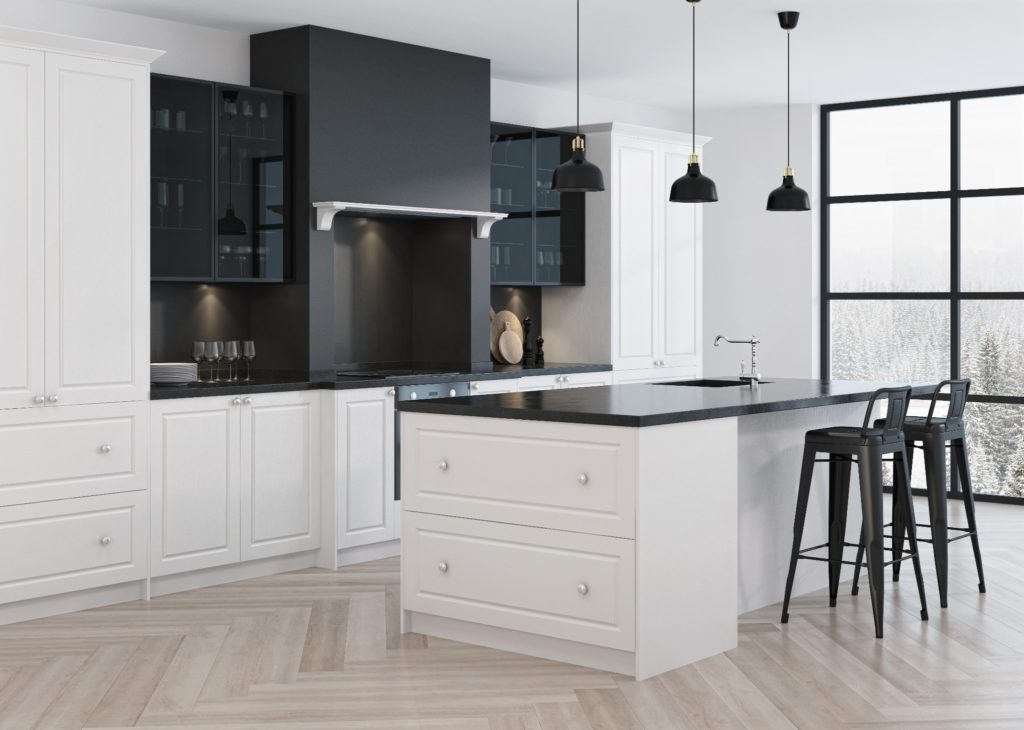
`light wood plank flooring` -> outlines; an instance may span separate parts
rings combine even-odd
[[[307,570],[0,628],[0,729],[163,728],[272,730],[544,730],[658,728],[1024,728],[1024,507],[984,504],[979,506],[989,594],[978,595],[969,542],[953,543],[949,609],[939,609],[928,557],[931,622],[919,621],[913,579],[887,585],[886,639],[874,640],[868,592],[850,598],[847,587],[835,610],[821,593],[796,599],[789,626],[780,626],[778,605],[742,617],[738,649],[640,683],[621,676],[415,635],[398,634],[398,561],[386,560],[337,571]],[[813,562],[800,569],[824,569]]]

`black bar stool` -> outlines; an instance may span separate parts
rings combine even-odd
[[[908,450],[908,472],[912,470],[914,450],[921,449],[924,454],[930,525],[920,523],[916,527],[930,527],[931,539],[919,538],[921,542],[932,542],[939,588],[941,608],[948,606],[948,543],[967,537],[971,537],[981,593],[986,591],[975,513],[974,497],[965,445],[966,437],[963,416],[970,386],[970,379],[941,381],[933,393],[927,417],[907,417],[904,426],[904,437]],[[968,528],[948,526],[946,463],[946,449],[950,449],[950,468],[959,474]],[[893,545],[894,559],[901,555],[906,527],[903,511],[898,509],[896,493],[894,489],[893,516]],[[945,387],[949,387],[949,406],[945,418],[933,417],[937,401]],[[862,547],[858,552],[852,593],[857,593]],[[893,568],[893,580],[898,582],[900,562],[895,562]]]
[[[829,563],[829,605],[835,607],[842,565],[855,565],[860,563],[842,560],[844,547],[860,547],[845,540],[851,466],[855,462],[858,466],[863,518],[860,542],[867,547],[867,565],[876,638],[883,637],[883,615],[884,567],[899,560],[912,559],[917,579],[921,605],[921,618],[926,621],[928,617],[917,543],[903,426],[912,388],[907,387],[879,389],[871,395],[862,427],[835,427],[807,431],[794,524],[794,536],[781,620],[788,624],[788,610],[798,560],[805,559]],[[883,461],[893,461],[896,478],[894,491],[899,491],[908,512],[907,530],[910,544],[909,553],[886,563],[884,559]],[[801,550],[801,543],[815,462],[829,462],[829,542]],[[879,423],[871,423],[874,405],[879,398],[888,398],[887,416]],[[828,548],[828,557],[824,558],[805,554],[823,548]],[[817,459],[819,453],[826,453],[829,458]]]

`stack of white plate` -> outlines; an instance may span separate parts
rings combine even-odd
[[[198,366],[194,363],[151,363],[151,383],[164,385],[190,383],[196,381],[198,377]]]

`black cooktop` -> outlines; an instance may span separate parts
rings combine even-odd
[[[335,373],[338,378],[355,378],[382,379],[426,375],[437,375],[441,377],[448,377],[460,374],[459,371],[440,371],[436,369],[412,368],[398,368],[394,369],[364,370],[340,370]]]

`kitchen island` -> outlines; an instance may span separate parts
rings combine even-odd
[[[499,648],[646,678],[737,646],[737,615],[779,601],[784,589],[804,431],[825,426],[861,424],[865,402],[883,383],[768,379],[755,389],[723,379],[656,385],[620,385],[573,390],[479,396],[402,403],[402,629]],[[814,489],[804,539],[806,546],[827,541],[826,489]],[[826,570],[798,572],[795,596],[827,585]],[[859,507],[851,500],[848,540],[859,534]],[[815,480],[823,487],[828,473],[821,469]],[[931,391],[922,385],[914,395]]]

